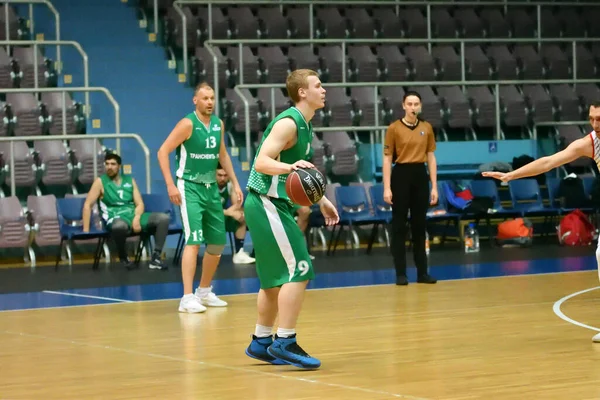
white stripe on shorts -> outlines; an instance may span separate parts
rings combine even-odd
[[[267,196],[262,195],[260,196],[272,231],[280,251],[286,263],[289,273],[290,282],[293,277],[296,269],[296,259],[290,242],[285,231],[283,224],[275,206]]]

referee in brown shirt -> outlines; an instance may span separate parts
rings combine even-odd
[[[406,251],[405,247],[407,215],[409,210],[415,263],[417,270],[417,282],[432,284],[438,282],[428,272],[427,258],[425,245],[426,237],[426,214],[430,204],[436,204],[438,199],[437,184],[437,165],[434,153],[436,146],[433,129],[429,123],[418,118],[421,107],[421,97],[416,91],[406,91],[403,100],[404,117],[391,124],[387,129],[384,146],[383,171],[384,200],[392,206],[392,250],[396,272],[396,285],[408,285],[406,270]],[[431,195],[429,191],[429,178],[432,184]],[[425,162],[428,166],[429,176],[426,169]]]

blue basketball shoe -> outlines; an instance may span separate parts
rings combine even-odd
[[[252,334],[252,340],[250,344],[245,351],[246,355],[250,357],[258,360],[276,365],[283,365],[287,364],[286,362],[278,359],[270,355],[267,351],[268,347],[273,344],[273,340],[272,336],[265,337],[263,338],[259,338]]]
[[[278,337],[276,334],[272,345],[267,348],[268,354],[276,358],[299,368],[314,369],[321,367],[321,361],[311,356],[310,357],[297,343],[295,334],[286,338]]]

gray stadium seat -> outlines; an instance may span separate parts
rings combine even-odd
[[[259,66],[258,59],[252,52],[248,46],[242,46],[242,54],[240,59],[239,47],[227,47],[227,56],[232,62],[233,70],[229,70],[231,74],[237,75],[235,82],[239,83],[243,82],[244,84],[254,84],[259,83]],[[243,62],[243,81],[239,75],[240,73],[240,66]]]
[[[213,57],[206,48],[200,47],[196,47],[195,52],[195,56],[191,63],[193,63],[192,72],[195,76],[194,79],[195,83],[206,82],[213,86],[215,82],[214,77],[214,62]],[[220,48],[216,47],[212,47],[217,57],[217,65],[219,76],[219,87],[222,88],[227,87],[228,83],[228,78],[227,57],[224,56]]]
[[[69,153],[62,140],[55,140],[51,141],[34,141],[34,148],[40,155],[43,166],[44,173],[42,179],[42,183],[47,186],[55,185],[66,186],[72,185],[73,181],[73,167]]]
[[[288,27],[288,23],[278,7],[260,7],[257,12],[257,15],[259,19],[259,24],[264,24],[267,29],[267,36],[272,39],[279,39],[288,38],[292,35]]]
[[[576,77],[579,79],[595,79],[598,73],[598,68],[594,59],[594,56],[586,46],[586,45],[580,43],[576,45]],[[566,46],[566,52],[568,55],[568,62],[571,67],[573,64],[573,51],[572,46]]]
[[[13,7],[5,4],[0,7],[0,40],[22,40],[19,30],[20,29],[19,18]],[[9,36],[7,38],[6,31],[6,25],[7,25],[5,17],[6,13],[5,7],[8,7],[8,26],[9,30],[8,32]]]
[[[342,39],[347,37],[347,27],[346,22],[336,7],[315,7],[315,25],[319,31],[318,37],[321,38],[338,39],[336,38]]]
[[[513,51],[513,54],[519,64],[521,78],[530,80],[535,79],[543,79],[545,75],[545,67],[541,58],[532,45],[516,45]]]
[[[471,80],[490,80],[490,63],[489,59],[485,54],[479,45],[467,45],[465,48],[465,59],[467,66],[467,77]]]
[[[259,65],[259,69],[261,70],[266,67],[268,71],[266,78],[268,82],[276,83],[285,82],[288,72],[289,65],[287,57],[283,53],[279,46],[260,46],[257,52]]]
[[[6,95],[7,103],[11,105],[12,111],[16,119],[16,124],[14,132],[15,136],[29,136],[42,134],[40,116],[40,104],[33,94],[27,93],[10,93]]]
[[[496,123],[496,109],[494,95],[487,86],[468,86],[466,89],[468,98],[474,111],[475,121],[478,127],[494,127]]]
[[[448,9],[440,7],[431,7],[431,16],[432,32],[434,37],[441,38],[455,38],[459,36],[458,27],[456,21],[452,17]]]
[[[301,6],[303,7],[291,8],[287,9],[287,17],[292,37],[299,39],[305,39],[310,37],[310,22],[311,16],[309,16],[309,6]]]
[[[469,102],[466,96],[458,86],[442,86],[438,88],[438,95],[448,114],[447,122],[449,127],[454,128],[472,128],[472,120]]]
[[[62,104],[63,94],[59,92],[46,92],[41,94],[42,99],[41,100],[46,107],[47,111],[49,114],[49,133],[53,135],[59,135],[63,134],[63,106]],[[75,103],[72,99],[69,93],[64,93],[66,108],[66,134],[77,134],[77,127],[78,119]]]
[[[358,174],[358,160],[355,142],[350,138],[346,132],[323,132],[323,141],[327,143],[329,147],[332,161],[331,171],[334,175],[343,176],[350,176]]]
[[[505,80],[514,80],[518,79],[518,65],[517,61],[506,45],[501,44],[499,45],[492,45],[487,48],[487,54],[491,61],[496,79]]]
[[[553,102],[550,96],[541,85],[523,85],[522,89],[524,96],[533,110],[533,122],[545,122],[554,120],[554,111]]]
[[[24,213],[18,198],[15,196],[0,198],[0,248],[17,248],[28,249],[30,241],[30,230],[25,213]]]
[[[585,113],[589,108],[590,102],[597,101],[600,97],[600,90],[596,84],[592,84],[588,83],[589,84],[575,84],[575,91],[579,98]]]
[[[381,34],[385,38],[399,38],[403,37],[403,29],[401,25],[401,20],[395,13],[394,8],[382,7],[373,10],[373,18],[374,22]],[[416,37],[415,35],[410,37]]]
[[[508,7],[506,16],[511,28],[511,36],[518,38],[531,38],[535,37],[536,23],[535,16],[529,15],[528,10],[535,10],[531,7],[524,8],[514,7]]]
[[[78,180],[81,184],[88,185],[92,185],[94,178],[94,167],[93,169],[94,151],[93,144],[96,140],[96,151],[97,169],[96,167],[97,176],[101,176],[104,172],[104,154],[102,145],[98,140],[92,139],[71,139],[69,145],[71,151],[73,152],[78,164],[77,166],[78,172]]]
[[[35,74],[34,76],[35,69],[34,48],[32,47],[27,48],[23,47],[13,47],[13,59],[17,60],[22,74],[20,83],[20,87],[29,88],[35,87]],[[46,73],[48,72],[45,63],[45,58],[38,47],[37,54],[37,65],[38,71],[37,75],[38,81],[38,87],[47,87],[47,82]]]
[[[227,10],[229,19],[231,19],[233,31],[233,37],[241,39],[258,39],[262,37],[262,34],[259,28],[259,24],[258,19],[254,17],[253,13],[249,7],[228,7]]]
[[[508,38],[510,35],[510,26],[507,20],[500,9],[489,7],[483,7],[480,14],[480,18],[482,19],[487,35],[485,36],[492,38]]]
[[[377,47],[377,57],[382,60],[382,64],[386,66],[382,69],[380,67],[380,80],[391,81],[402,81],[406,80],[410,73],[409,65],[405,56],[401,53],[399,48],[395,45],[383,45]]]
[[[422,101],[422,110],[421,117],[431,124],[435,128],[441,128],[443,123],[442,116],[442,105],[440,99],[436,96],[431,87],[417,87],[413,88],[406,88],[407,91],[411,90],[415,90],[420,94]]]
[[[458,81],[462,80],[462,67],[461,58],[452,45],[439,45],[432,48],[432,54],[442,79],[446,81]]]
[[[323,175],[323,176],[327,176],[326,165],[326,157],[325,144],[315,135],[312,142],[313,154],[312,162],[315,166]]]
[[[562,51],[558,45],[552,44],[542,43],[540,54],[546,66],[546,77],[549,79],[570,79],[570,74],[571,64],[568,59],[566,54]]]
[[[20,142],[14,142],[14,163],[15,169],[14,174],[16,187],[32,187],[36,185],[38,180],[37,175],[37,166],[33,156],[30,151],[25,142],[18,141]],[[10,166],[12,156],[9,143],[4,142],[0,144],[0,151],[7,166]],[[6,178],[5,184],[10,187],[11,183],[10,172]]]
[[[0,88],[10,88],[14,86],[13,84],[14,80],[11,74],[13,70],[13,65],[14,63],[7,53],[4,47],[0,47]]]
[[[485,31],[484,26],[482,20],[478,17],[473,8],[468,8],[457,8],[454,13],[454,17],[458,24],[458,29],[462,37],[469,38],[481,38],[485,36]]]
[[[359,38],[371,38],[378,37],[378,34],[374,21],[363,7],[349,7],[345,9],[346,24],[350,29],[350,37]]]
[[[369,87],[359,87],[351,89],[351,98],[354,102],[355,107],[360,110],[361,116],[360,125],[365,126],[371,126],[375,125],[375,105],[376,97],[374,97],[374,92],[373,88]]]
[[[244,103],[234,91],[233,89],[226,89],[225,95],[228,104],[225,107],[229,110],[225,112],[234,125],[234,129],[239,132],[245,132],[245,118]],[[259,127],[258,124],[258,106],[249,89],[240,89],[249,104],[250,129],[253,131],[257,131]]]
[[[59,229],[59,225],[56,206],[56,199],[54,195],[36,196],[31,195],[27,197],[27,210],[31,213],[35,224],[34,234],[34,240],[37,246],[43,247],[50,246],[56,246],[60,245],[61,237]]]
[[[347,64],[347,70],[352,72],[350,77],[347,77],[347,81],[366,82],[373,82],[378,80],[378,70],[377,59],[368,45],[349,45],[347,49],[348,53]]]
[[[581,120],[582,114],[580,107],[580,102],[577,96],[571,87],[566,84],[559,84],[557,85],[549,85],[549,91],[561,120],[568,121]],[[587,110],[584,111],[587,117]]]
[[[427,29],[427,20],[425,14],[418,8],[413,8],[409,7],[405,9],[399,11],[399,17],[401,21],[403,29],[403,37],[414,38],[428,38]]]
[[[417,81],[432,81],[436,79],[438,71],[436,70],[435,63],[433,58],[425,46],[415,45],[410,45],[405,47],[404,51],[407,58],[410,62],[412,69],[413,79]]]
[[[350,98],[348,97],[344,88],[335,87],[327,89],[325,107],[317,113],[321,115],[320,123],[326,126],[351,126],[352,124],[351,105]]]
[[[303,45],[299,46],[293,46],[289,47],[288,52],[288,56],[289,70],[291,71],[302,68],[306,68],[318,71],[320,70],[319,58],[314,52],[308,45]]]
[[[318,49],[319,61],[322,65],[320,69],[322,71],[326,71],[327,78],[326,79],[327,82],[342,82],[342,58],[346,56],[342,52],[341,46],[320,46]]]
[[[503,123],[510,127],[523,127],[527,125],[528,121],[528,108],[523,96],[514,85],[500,85],[499,92],[501,103],[501,108],[503,115]]]

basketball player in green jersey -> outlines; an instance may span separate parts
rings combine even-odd
[[[315,168],[306,159],[310,153],[313,134],[311,121],[316,111],[324,106],[325,92],[317,73],[311,70],[302,69],[291,72],[286,81],[287,93],[295,105],[277,116],[266,129],[251,171],[248,184],[248,195],[245,205],[245,217],[255,249],[257,272],[261,288],[258,295],[258,317],[252,341],[245,352],[250,357],[274,364],[289,364],[302,368],[318,368],[321,364],[319,360],[310,356],[297,344],[295,327],[302,305],[307,284],[315,276],[304,236],[293,217],[293,205],[286,193],[285,184],[288,174],[300,168]],[[319,204],[327,225],[334,225],[340,220],[336,208],[325,196]],[[272,329],[279,312],[279,326],[273,339]]]
[[[120,174],[121,158],[118,154],[108,154],[105,158],[105,174],[95,180],[90,189],[83,207],[83,232],[89,232],[91,211],[94,205],[98,200],[102,219],[111,233],[111,237],[116,244],[118,256],[128,270],[137,267],[127,258],[126,245],[126,238],[133,232],[138,233],[143,230],[153,233],[155,240],[155,248],[149,265],[150,269],[168,269],[161,261],[161,255],[168,231],[170,219],[166,213],[152,213],[144,212],[144,204],[135,180],[130,176]]]
[[[206,306],[221,307],[227,306],[226,302],[218,298],[212,291],[211,283],[219,263],[226,241],[224,218],[216,177],[216,170],[219,162],[230,178],[237,201],[242,205],[243,195],[234,172],[233,166],[224,142],[224,127],[221,120],[213,114],[215,99],[214,90],[205,82],[196,87],[193,99],[195,111],[189,114],[178,123],[158,151],[158,159],[171,201],[180,208],[186,243],[182,257],[182,276],[184,292],[179,308],[179,312],[197,313],[206,311]],[[207,244],[202,263],[202,273],[199,287],[193,293],[193,283],[199,250],[201,243]],[[177,184],[173,182],[169,162],[169,155],[176,149],[176,170]]]

